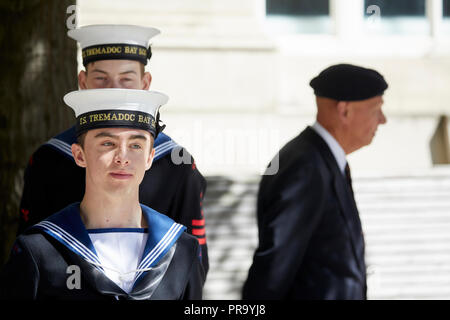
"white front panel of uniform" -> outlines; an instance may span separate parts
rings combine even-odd
[[[142,256],[148,236],[148,232],[138,232],[132,231],[128,232],[119,232],[109,231],[105,232],[97,230],[94,234],[88,230],[90,237],[106,275],[127,293],[131,292],[134,281],[136,272]]]

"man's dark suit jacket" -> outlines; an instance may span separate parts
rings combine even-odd
[[[336,161],[328,145],[311,127],[307,127],[302,133],[284,146],[279,153],[279,171],[274,175],[264,175],[261,181],[258,197],[257,214],[259,234],[259,243],[243,291],[243,299],[366,299],[366,270],[364,258],[364,241],[358,211],[348,183],[344,175],[339,169]]]

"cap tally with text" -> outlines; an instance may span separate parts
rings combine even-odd
[[[149,131],[155,138],[162,129],[159,125],[159,108],[168,102],[168,96],[160,92],[152,91],[129,89],[110,88],[106,89],[91,89],[74,91],[67,93],[64,97],[64,102],[74,110],[76,118],[76,132],[77,136],[91,129],[116,127],[121,127],[134,128]]]
[[[79,42],[82,50],[82,57],[84,66],[91,62],[102,60],[117,59],[134,60],[138,61],[146,65],[152,54],[149,44],[151,38],[160,33],[157,28],[129,25],[87,25],[68,31],[68,36]]]
[[[328,67],[324,70],[316,77],[310,81],[310,86],[314,89],[314,93],[316,96],[329,98],[340,101],[352,101],[365,100],[377,96],[382,95],[388,87],[388,85],[381,74],[374,70],[361,67],[349,64],[339,64]]]

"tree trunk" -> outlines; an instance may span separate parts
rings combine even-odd
[[[23,174],[29,158],[38,146],[57,133],[69,127],[74,121],[74,114],[64,103],[62,98],[65,93],[77,89],[77,77],[76,42],[67,37],[66,21],[70,15],[66,13],[68,6],[74,4],[76,0],[0,0],[0,18],[2,22],[0,29],[0,59],[1,63],[0,84],[0,267],[5,262],[16,234],[19,211],[19,204],[23,186]]]

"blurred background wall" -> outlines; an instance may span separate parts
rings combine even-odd
[[[379,130],[374,143],[351,156],[351,163],[355,173],[382,171],[408,172],[430,168],[433,164],[433,153],[443,153],[448,146],[443,141],[431,146],[430,141],[438,127],[440,117],[450,114],[448,102],[450,98],[450,11],[448,1],[422,0],[407,1],[333,0],[254,0],[236,1],[206,0],[134,1],[78,0],[79,25],[98,23],[125,23],[155,26],[163,32],[153,40],[154,56],[148,67],[153,76],[152,89],[166,92],[171,98],[163,110],[168,132],[191,151],[205,174],[226,174],[259,173],[282,145],[314,120],[315,112],[315,100],[308,82],[323,69],[331,64],[345,62],[357,64],[376,69],[385,76],[391,88],[386,92],[384,109],[389,122]]]

